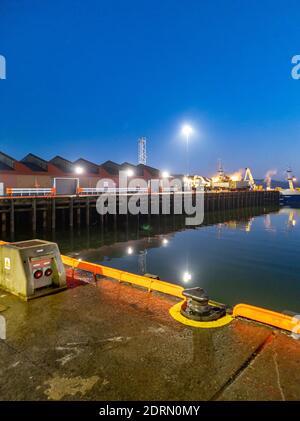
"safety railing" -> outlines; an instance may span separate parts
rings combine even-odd
[[[5,193],[9,196],[51,196],[55,195],[55,189],[51,188],[7,188]]]
[[[144,193],[148,193],[148,189],[146,188],[137,188],[139,187],[131,188],[111,188],[107,187],[95,188],[80,188],[82,187],[78,188],[77,193],[80,195],[97,195],[105,193],[117,194]]]
[[[109,187],[95,188],[86,188],[78,187],[75,195],[82,195],[95,196],[103,194],[115,194],[119,195],[126,194],[136,194],[134,193],[147,194],[151,192],[150,189],[146,188],[132,187],[134,188],[113,188]],[[56,196],[56,188],[6,188],[6,195],[9,196]],[[183,193],[176,188],[160,188],[158,192],[152,192],[153,193]]]

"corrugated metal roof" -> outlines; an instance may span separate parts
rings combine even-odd
[[[62,171],[68,173],[73,173],[74,171],[74,166],[72,162],[62,157],[57,155],[48,162],[50,163],[58,168]]]
[[[74,165],[81,165],[85,168],[86,172],[96,174],[100,173],[99,172],[99,165],[87,160],[83,158],[80,158],[73,162]]]
[[[158,177],[161,171],[151,166],[141,164],[135,165],[125,161],[121,164],[108,160],[99,165],[84,158],[80,158],[73,162],[61,156],[57,155],[48,161],[34,154],[30,153],[25,156],[21,160],[17,160],[0,151],[0,171],[16,171],[19,175],[23,171],[27,174],[41,172],[55,175],[60,172],[67,174],[73,173],[76,165],[81,165],[85,168],[87,175],[92,174],[99,175],[99,170],[102,168],[108,173],[112,175],[118,175],[120,170],[124,170],[127,168],[132,168],[136,176],[144,177],[144,169],[153,177]]]
[[[24,157],[20,162],[27,166],[29,169],[35,172],[41,171],[44,172],[48,171],[48,162],[42,158],[41,158],[38,156],[31,153],[30,153]]]

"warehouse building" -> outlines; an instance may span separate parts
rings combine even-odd
[[[96,187],[97,183],[100,179],[112,179],[118,187],[119,171],[124,171],[131,170],[131,174],[147,181],[156,178],[160,178],[160,170],[143,164],[136,165],[126,162],[119,164],[112,161],[107,161],[102,164],[94,163],[83,158],[80,158],[72,162],[60,156],[56,156],[48,161],[34,154],[30,153],[19,161],[0,151],[0,194],[4,196],[7,188],[52,188],[66,182],[72,190],[77,187],[90,188]]]

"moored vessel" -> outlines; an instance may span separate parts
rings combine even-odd
[[[288,175],[287,179],[289,184],[289,188],[288,189],[284,189],[280,191],[280,202],[282,205],[295,206],[300,206],[300,190],[295,189],[294,184],[296,180],[296,179],[293,175],[292,170],[289,168],[287,171],[287,175]]]

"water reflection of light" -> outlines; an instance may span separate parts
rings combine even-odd
[[[297,222],[294,215],[294,211],[292,210],[290,210],[289,214],[288,225],[294,227],[295,227]]]
[[[128,247],[127,250],[127,254],[129,255],[133,254],[133,248],[132,247]]]
[[[249,220],[249,222],[245,224],[245,232],[250,232],[251,231],[252,221],[253,220]]]
[[[251,231],[252,225],[254,218],[249,218],[247,221],[231,220],[222,223],[218,223],[217,226],[217,232],[218,236],[216,236],[220,239],[221,238],[221,234],[222,228],[226,228],[232,230],[241,230],[247,232],[247,233]]]
[[[188,283],[191,279],[192,277],[190,273],[188,272],[184,272],[183,277],[183,281],[184,283]]]
[[[267,230],[270,230],[272,227],[271,219],[269,214],[266,214],[264,218],[264,225]]]
[[[141,251],[139,251],[138,260],[138,268],[140,273],[145,274],[147,271],[147,249]]]
[[[266,231],[270,233],[276,233],[277,230],[275,226],[272,225],[271,214],[266,214],[264,217],[264,226]]]

